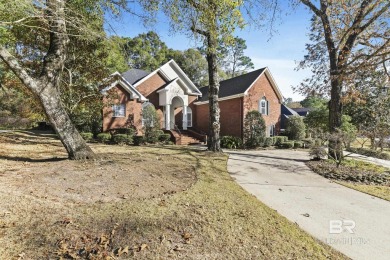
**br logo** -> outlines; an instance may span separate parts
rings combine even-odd
[[[349,232],[350,234],[354,234],[354,229],[356,225],[355,221],[351,220],[330,220],[329,223],[329,233],[332,234],[340,234],[345,231]]]

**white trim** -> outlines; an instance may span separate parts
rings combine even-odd
[[[162,89],[158,90],[157,93],[166,92],[167,92],[169,91],[169,87],[174,83],[179,80],[179,78],[175,78],[177,79],[172,80],[167,86]]]
[[[239,94],[238,94],[225,97],[221,98],[218,99],[218,102],[228,100],[237,98],[242,97],[243,97],[246,95],[243,93]],[[204,101],[194,102],[195,105],[201,105],[209,103],[208,99],[207,101]]]
[[[112,74],[106,79],[104,80],[106,81],[113,77],[117,77],[119,78],[110,85],[100,91],[103,95],[106,95],[108,90],[112,89],[114,87],[119,84],[121,86],[130,94],[132,99],[138,99],[141,101],[147,101],[148,99],[143,96],[140,92],[136,90],[134,86],[127,81],[119,72],[116,72]]]
[[[134,85],[135,89],[136,88],[145,81],[150,78],[154,75],[159,72],[167,81],[171,81],[173,79],[171,79],[164,73],[163,68],[164,66],[168,66],[169,64],[173,64],[174,67],[178,70],[181,75],[178,75],[179,77],[176,79],[180,79],[182,83],[184,84],[182,85],[186,85],[180,78],[180,76],[181,76],[187,80],[190,84],[190,85],[193,89],[192,91],[191,88],[187,87],[189,91],[188,90],[189,94],[193,95],[202,96],[202,94],[199,90],[188,77],[184,72],[172,58],[171,60],[166,63],[157,69],[150,73],[150,74],[143,78],[135,84]],[[195,91],[195,92],[193,91],[194,89]]]
[[[269,67],[266,67],[261,74],[257,77],[255,81],[252,82],[252,83],[244,93],[246,95],[247,95],[249,91],[253,86],[255,83],[264,73],[269,77],[271,85],[273,88],[275,92],[278,97],[280,102],[282,102],[283,98],[283,96],[280,91],[273,77],[268,68]]]

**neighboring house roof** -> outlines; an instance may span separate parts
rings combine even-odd
[[[275,92],[280,100],[282,99],[281,93],[267,67],[266,67],[229,79],[220,82],[219,95],[220,100],[226,99],[233,98],[246,95],[255,82],[262,74],[266,73],[268,77]],[[208,87],[204,87],[199,90],[202,92],[202,96],[197,103],[204,102],[202,103],[208,102]]]
[[[163,77],[166,81],[166,82],[170,82],[173,80],[177,80],[180,84],[181,86],[185,86],[186,95],[187,94],[201,96],[202,94],[199,90],[178,65],[174,60],[170,60],[159,68],[140,79],[135,83],[134,82],[134,87],[136,88],[149,78],[156,74],[158,74]]]
[[[281,106],[281,113],[282,115],[286,115],[287,117],[293,115],[299,115],[294,109],[290,108],[283,104]]]
[[[307,116],[310,111],[310,108],[293,108],[293,110],[299,114],[301,116]]]
[[[139,69],[131,69],[123,73],[122,74],[122,75],[129,83],[133,85],[143,78],[150,74],[150,72]]]

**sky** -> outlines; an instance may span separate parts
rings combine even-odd
[[[293,11],[288,5],[286,0],[282,4],[282,11],[281,16],[276,25],[276,32],[271,38],[268,32],[247,27],[243,30],[236,31],[235,35],[240,37],[246,40],[247,48],[245,51],[245,55],[250,57],[256,69],[268,67],[284,97],[291,98],[295,101],[303,100],[304,96],[299,93],[294,93],[292,87],[298,85],[305,78],[311,75],[310,71],[306,70],[302,70],[296,71],[297,63],[302,60],[305,54],[305,44],[309,42],[307,35],[309,31],[311,13],[304,6],[299,6]],[[196,47],[197,43],[192,39],[182,33],[172,33],[168,21],[162,13],[157,16],[157,21],[154,25],[145,27],[137,18],[128,14],[124,14],[119,18],[114,18],[106,14],[106,22],[105,27],[108,34],[126,37],[134,37],[141,33],[143,33],[153,30],[159,35],[161,40],[166,43],[169,48],[180,50]]]

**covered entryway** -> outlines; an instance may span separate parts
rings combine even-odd
[[[163,107],[164,117],[164,125],[166,130],[169,130],[179,128],[187,131],[188,125],[192,126],[192,110],[188,108],[189,96],[185,87],[181,82],[176,79],[171,82],[167,84],[167,86],[157,92],[159,93],[159,105]]]

